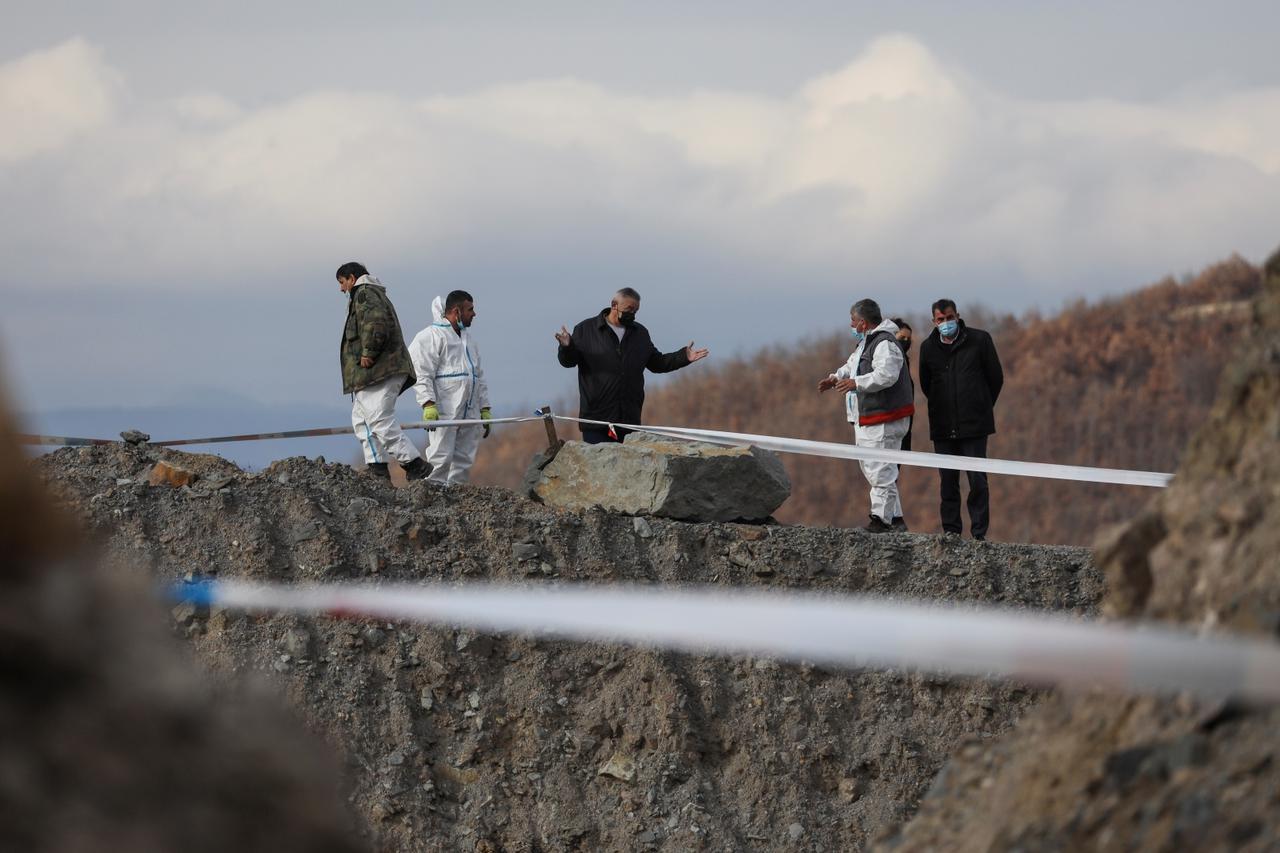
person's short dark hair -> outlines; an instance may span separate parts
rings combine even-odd
[[[958,308],[954,300],[943,298],[934,302],[931,307],[931,315],[940,312],[944,312],[948,309],[958,311]]]
[[[889,320],[901,329],[905,329],[909,331],[913,331],[909,323],[900,317],[894,317]]]
[[[446,296],[444,308],[445,313],[461,305],[466,302],[470,302],[474,303],[474,299],[468,292],[461,290],[453,290]]]
[[[631,287],[622,287],[616,293],[616,295],[631,299],[637,302],[641,301],[640,293]]]
[[[878,325],[884,321],[878,303],[871,299],[861,299],[852,306],[851,312],[856,314],[869,324]]]
[[[358,278],[368,274],[367,268],[359,262],[352,261],[343,264],[338,269],[335,277],[339,279],[349,277]]]

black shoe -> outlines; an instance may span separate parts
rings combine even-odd
[[[376,478],[386,480],[390,480],[390,475],[387,463],[373,462],[375,463],[368,463],[366,471],[370,475]]]
[[[871,515],[869,524],[862,528],[866,532],[879,534],[880,533],[892,532],[893,528],[877,516]]]
[[[973,540],[978,542],[982,542],[986,541],[986,535],[973,535]]]
[[[431,475],[433,469],[432,466],[420,457],[417,457],[407,463],[401,464],[408,481],[412,481],[425,479]]]
[[[905,522],[904,516],[897,516],[892,520],[891,525],[892,529],[896,532],[909,532],[909,529]]]

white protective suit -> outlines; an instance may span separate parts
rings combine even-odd
[[[405,375],[397,375],[371,386],[356,391],[353,395],[352,422],[355,434],[360,442],[366,463],[386,463],[389,455],[395,458],[402,466],[420,458],[417,448],[403,433],[395,414],[395,405],[406,380]]]
[[[441,420],[479,418],[481,409],[489,407],[488,391],[479,353],[468,329],[464,327],[459,334],[443,316],[445,299],[437,296],[433,303],[433,324],[422,330],[409,345],[409,351],[416,375],[415,396],[420,407],[432,401],[437,405]],[[478,425],[461,427],[442,427],[429,431],[425,458],[434,467],[428,481],[440,484],[467,483],[484,428]]]
[[[832,376],[838,379],[854,379],[859,391],[874,392],[888,388],[896,382],[905,365],[905,359],[900,345],[893,339],[881,341],[872,354],[872,372],[861,376],[855,375],[866,342],[865,337],[846,362]],[[861,468],[870,486],[871,513],[887,523],[903,515],[897,483],[899,470],[897,464],[874,461],[860,461]],[[856,392],[846,394],[847,419],[854,425],[856,446],[899,450],[910,425],[910,417],[865,427],[858,424],[858,402]],[[874,331],[887,330],[895,335],[899,328],[892,321],[884,320]]]

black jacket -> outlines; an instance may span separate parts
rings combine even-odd
[[[610,309],[606,309],[599,314],[583,321],[573,328],[570,345],[558,347],[557,357],[562,367],[578,367],[581,418],[616,423],[640,424],[644,399],[644,372],[646,368],[655,373],[670,372],[686,366],[690,363],[685,349],[663,355],[652,343],[648,330],[641,324],[635,323],[627,329],[621,341],[605,319]],[[590,425],[582,425],[582,429],[601,429]]]
[[[919,352],[918,371],[921,390],[927,398],[931,439],[935,441],[989,436],[995,432],[994,408],[1003,384],[1003,373],[991,335],[982,330],[966,327],[962,319],[957,339],[949,346],[942,343],[940,334],[936,327],[923,343]]]

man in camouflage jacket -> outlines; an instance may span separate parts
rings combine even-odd
[[[348,311],[340,351],[344,393],[351,394],[353,402],[352,421],[356,437],[360,441],[369,472],[388,479],[387,456],[395,457],[410,479],[422,479],[430,474],[430,467],[403,433],[395,416],[395,403],[399,395],[414,383],[415,375],[396,312],[380,282],[360,263],[352,262],[340,266],[336,276],[341,290],[349,296]]]

